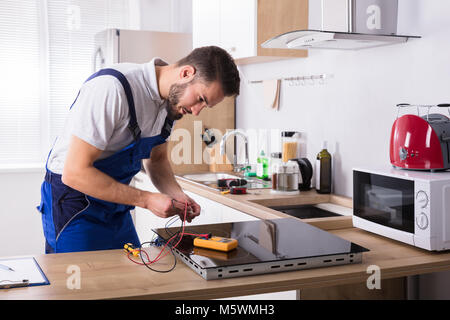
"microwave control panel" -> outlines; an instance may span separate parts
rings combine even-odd
[[[429,236],[430,219],[429,215],[430,211],[430,196],[429,198],[430,191],[430,187],[429,183],[424,182],[420,181],[415,181],[415,197],[414,201],[415,213],[415,235],[421,237]]]
[[[418,205],[422,208],[426,208],[429,202],[429,198],[427,193],[423,190],[419,190],[416,194],[415,200]]]

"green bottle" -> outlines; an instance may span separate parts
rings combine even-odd
[[[258,178],[263,179],[267,179],[268,177],[268,159],[265,154],[264,150],[261,150],[260,154],[257,159],[257,167],[256,174]]]
[[[332,178],[331,163],[331,154],[327,150],[327,144],[326,140],[323,144],[323,149],[317,154],[316,161],[316,192],[323,194],[331,193]]]

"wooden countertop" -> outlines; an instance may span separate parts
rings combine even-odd
[[[371,250],[363,254],[363,260],[361,264],[337,266],[272,274],[206,281],[182,263],[179,262],[174,270],[168,273],[157,273],[149,270],[145,267],[131,263],[122,250],[94,251],[88,252],[42,255],[35,257],[52,284],[51,285],[0,290],[0,299],[173,299],[210,299],[300,289],[322,288],[344,284],[365,283],[370,275],[367,271],[368,266],[375,265],[380,268],[382,280],[439,271],[450,270],[450,253],[435,253],[420,249],[354,228],[329,231],[336,235],[359,244]],[[80,269],[80,289],[68,289],[66,283],[71,275],[67,273],[68,267],[76,264]],[[172,265],[172,259],[169,255],[154,266],[164,269]],[[149,250],[155,254],[159,250],[152,248]]]
[[[246,191],[249,193],[242,195],[227,194],[223,195],[218,191],[212,189],[183,179],[177,178],[178,182],[183,189],[243,212],[261,219],[268,219],[292,217],[281,212],[268,208],[268,206],[289,205],[317,204],[322,203],[330,203],[339,205],[350,208],[352,207],[352,199],[331,194],[318,194],[315,190],[305,191],[301,191],[299,195],[286,195],[272,194],[270,189],[253,189]],[[311,219],[303,219],[303,221],[325,230],[329,230],[347,228],[353,227],[351,216],[343,216],[339,217],[335,217]]]
[[[381,279],[391,279],[413,275],[450,270],[450,252],[431,252],[424,250],[352,227],[351,216],[302,220],[371,250],[364,253],[362,263],[272,274],[206,281],[179,260],[174,270],[168,273],[158,273],[129,261],[123,250],[114,250],[40,255],[35,257],[50,281],[51,285],[0,290],[0,299],[211,299],[299,289],[312,289],[351,284],[365,283],[370,275],[366,269],[372,265],[379,266],[381,273]],[[270,219],[288,216],[266,207],[267,205],[321,203],[329,202],[351,207],[351,199],[330,195],[319,195],[315,191],[303,192],[299,197],[272,195],[269,190],[251,190],[249,195],[222,195],[216,191],[179,179],[180,186],[187,190],[262,219]],[[80,268],[81,289],[68,289],[67,283],[70,279],[69,267],[74,265]],[[169,254],[153,267],[166,269],[172,265],[173,257]],[[150,248],[151,257],[155,257],[160,249]]]

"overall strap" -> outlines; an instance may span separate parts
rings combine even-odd
[[[161,135],[165,141],[170,136],[172,128],[174,124],[174,120],[169,119],[169,117],[166,117],[164,124],[162,128]]]
[[[107,69],[102,69],[90,76],[85,82],[86,82],[96,77],[104,75],[109,75],[114,77],[118,79],[124,89],[125,93],[128,103],[130,118],[129,125],[128,123],[128,128],[131,132],[135,141],[140,140],[141,131],[138,125],[137,121],[134,101],[132,93],[131,87],[125,76],[120,72],[114,69],[110,68],[105,68]],[[77,97],[73,103],[70,108],[71,109],[78,97],[79,91]]]

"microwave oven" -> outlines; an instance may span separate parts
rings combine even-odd
[[[415,171],[394,168],[390,167],[375,169],[353,169],[353,225],[358,228],[400,241],[418,247],[432,251],[450,250],[450,172],[437,172]]]

